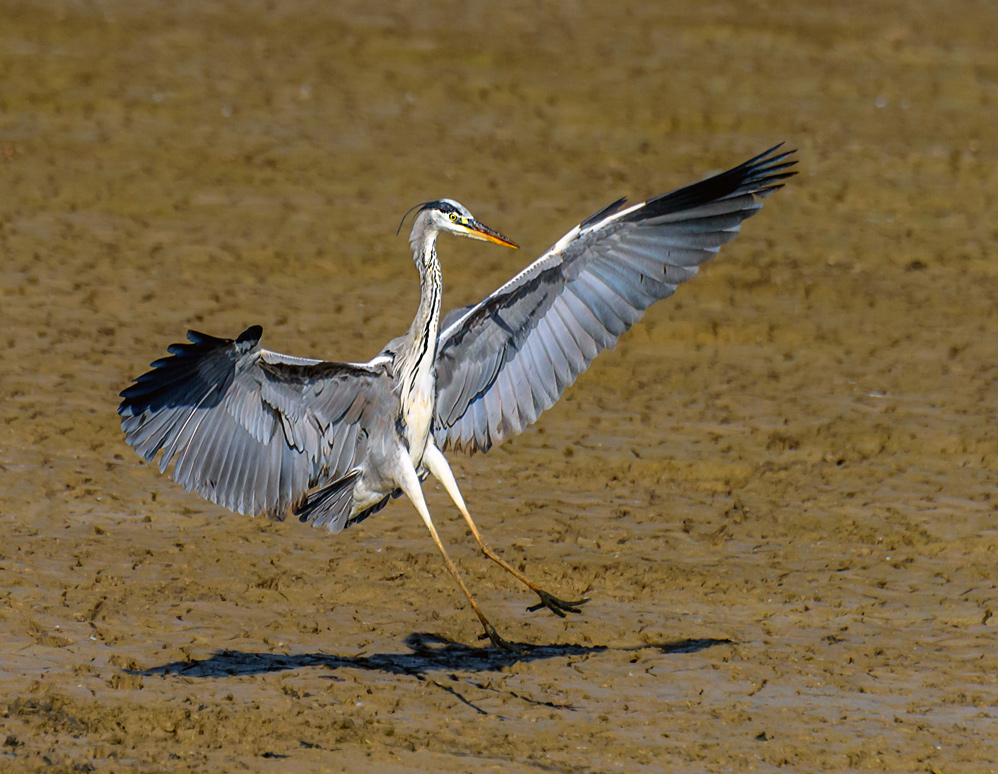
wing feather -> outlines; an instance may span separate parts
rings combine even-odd
[[[563,296],[570,311],[583,328],[592,338],[599,352],[608,347],[615,339],[609,328],[609,322],[600,318],[594,305],[588,304],[586,298],[580,294],[584,290],[573,285],[566,287],[564,296]]]
[[[518,354],[524,367],[529,375],[529,385],[534,397],[534,404],[538,415],[545,410],[556,397],[553,390],[549,388],[549,375],[553,367],[540,344],[540,336],[531,336],[520,350]]]
[[[119,410],[127,441],[149,462],[161,451],[160,467],[164,472],[173,464],[173,477],[185,488],[239,513],[266,513],[279,519],[303,501],[311,488],[327,484],[348,473],[362,452],[358,427],[375,415],[384,414],[392,396],[385,361],[376,365],[335,363],[280,355],[260,348],[261,329],[255,325],[233,341],[189,331],[189,343],[170,345],[171,356],[155,361],[152,368],[122,392]]]
[[[503,370],[498,374],[497,385],[500,396],[500,402],[503,409],[503,419],[500,429],[501,437],[508,437],[519,432],[528,423],[521,421],[515,390],[509,370]]]
[[[502,406],[500,400],[499,390],[491,390],[483,396],[482,402],[487,419],[487,430],[490,435],[501,433],[502,415]]]
[[[627,208],[620,199],[574,227],[546,253],[479,304],[450,312],[444,319],[438,346],[437,369],[438,402],[434,425],[435,440],[440,448],[460,448],[469,452],[484,451],[524,429],[555,401],[601,351],[615,344],[651,304],[670,295],[739,232],[741,223],[761,209],[761,200],[782,186],[796,160],[777,146],[736,167],[692,185]]]
[[[556,400],[558,396],[573,379],[572,368],[567,356],[562,347],[560,332],[551,325],[556,316],[551,313],[538,322],[538,332],[537,339],[551,365],[554,378],[553,391]]]
[[[569,338],[575,346],[573,368],[573,373],[577,376],[595,358],[599,351],[596,341],[581,324],[568,307],[567,298],[563,296],[559,298],[552,307],[552,313],[555,319],[553,324],[563,337],[566,344],[566,351],[569,351]]]

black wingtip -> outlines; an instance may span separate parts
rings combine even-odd
[[[188,399],[198,390],[209,371],[214,381],[209,380],[208,387],[225,385],[231,378],[236,360],[258,344],[262,335],[262,326],[255,325],[248,328],[236,339],[222,338],[194,330],[187,331],[188,343],[174,343],[168,346],[169,357],[158,359],[151,364],[152,370],[142,374],[118,394],[122,399],[117,414],[124,416],[134,416],[148,410],[157,411],[168,405]]]
[[[797,160],[790,157],[797,151],[793,150],[779,152],[785,143],[779,143],[737,166],[688,186],[648,200],[645,204],[626,219],[638,222],[680,211],[710,202],[741,195],[753,195],[764,198],[782,186],[780,182],[798,173],[789,169],[797,164]]]
[[[578,229],[583,230],[589,226],[609,217],[619,211],[627,201],[627,197],[623,197],[608,205],[580,223]]]
[[[261,340],[263,331],[262,326],[258,325],[253,325],[242,332],[236,339],[236,343],[243,344],[250,342],[254,345]]]
[[[194,330],[188,330],[186,334],[187,339],[193,344],[197,346],[217,346],[231,343],[230,339],[216,337],[205,333]],[[184,344],[174,344],[169,346],[167,350],[173,352],[173,348],[184,348],[188,346]]]

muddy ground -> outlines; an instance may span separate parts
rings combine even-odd
[[[998,356],[998,257],[994,254],[998,173],[998,10],[991,2],[775,3],[410,3],[7,2],[0,15],[0,771],[376,771],[465,772],[995,771],[998,754]],[[538,646],[517,657],[490,651],[413,509],[403,500],[341,536],[234,515],[187,493],[132,454],[117,428],[117,392],[190,327],[230,336],[257,322],[276,351],[363,360],[408,326],[419,293],[405,238],[393,235],[401,214],[415,202],[450,195],[525,247],[519,253],[454,239],[440,245],[449,307],[481,299],[590,212],[624,194],[644,198],[734,164],[783,139],[799,149],[800,172],[678,296],[658,306],[525,434],[483,457],[451,457],[467,501],[496,548],[563,596],[592,596],[581,617],[524,612],[533,599],[477,554],[441,489],[427,483],[429,505],[480,602],[509,639]]]

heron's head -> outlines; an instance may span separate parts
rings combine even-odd
[[[442,199],[417,205],[418,210],[413,227],[413,238],[417,238],[417,234],[445,232],[478,240],[491,242],[516,249],[519,247],[506,237],[480,222],[461,203],[448,199]]]

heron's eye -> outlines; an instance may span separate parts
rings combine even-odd
[[[454,222],[458,221],[458,214],[456,213],[451,213],[450,216],[450,220]]]

